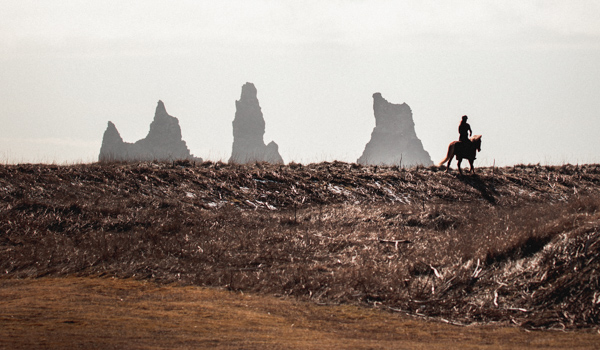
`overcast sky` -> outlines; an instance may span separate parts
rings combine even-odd
[[[146,136],[159,98],[165,103],[168,113],[179,119],[185,141],[193,154],[211,160],[227,160],[231,153],[233,119],[243,83],[254,82],[266,123],[265,143],[276,141],[284,160],[304,163],[337,160],[355,162],[362,152],[375,124],[371,95],[379,91],[390,103],[407,103],[412,110],[418,136],[435,163],[443,158],[449,142],[458,138],[457,128],[461,115],[467,114],[474,133],[483,135],[482,151],[476,165],[531,163],[554,164],[600,162],[600,0],[536,1],[393,1],[379,0],[309,1],[225,1],[44,1],[0,0],[0,100],[2,104],[0,135],[0,162],[96,162],[107,121],[114,122],[125,141],[134,142]]]

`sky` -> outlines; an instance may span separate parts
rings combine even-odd
[[[164,102],[168,113],[179,120],[184,140],[193,154],[211,161],[227,160],[231,154],[233,118],[243,83],[254,82],[266,124],[265,143],[276,141],[284,161],[307,163],[336,160],[354,162],[360,157],[375,125],[372,94],[378,92],[391,103],[407,103],[412,109],[416,132],[435,164],[444,157],[449,142],[457,139],[460,117],[467,114],[474,133],[484,135],[476,165],[600,163],[600,2],[595,0],[534,1],[444,0],[431,1],[359,0],[301,1],[247,0],[197,1],[122,0],[84,1],[0,0],[0,101],[2,105],[0,135],[0,163],[83,163],[96,162],[108,120],[113,122],[127,143],[146,137],[158,99]]]

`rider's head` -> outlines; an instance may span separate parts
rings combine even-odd
[[[466,121],[468,119],[467,115],[463,115],[462,117],[462,121]]]

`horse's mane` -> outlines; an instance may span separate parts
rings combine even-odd
[[[482,135],[474,135],[474,136],[470,138],[470,141],[474,143],[481,143],[481,139]]]

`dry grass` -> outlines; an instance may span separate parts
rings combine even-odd
[[[499,322],[533,328],[596,327],[600,322],[600,290],[598,281],[600,221],[598,193],[600,165],[558,167],[522,166],[498,169],[480,169],[477,176],[455,177],[434,167],[408,170],[340,163],[241,166],[216,163],[191,164],[187,163],[100,164],[68,166],[21,165],[0,167],[0,271],[8,278],[55,276],[112,276],[200,286],[223,287],[230,290],[293,297],[321,304],[348,304],[365,305],[462,324]]]
[[[67,278],[14,279],[0,279],[0,349],[57,349],[74,348],[97,349],[197,349],[202,348],[237,349],[505,349],[597,349],[598,334],[594,331],[562,332],[528,332],[516,328],[482,326],[476,327],[458,327],[437,322],[428,322],[397,314],[347,305],[341,306],[319,306],[309,302],[229,292],[212,288],[185,287],[111,278]]]

